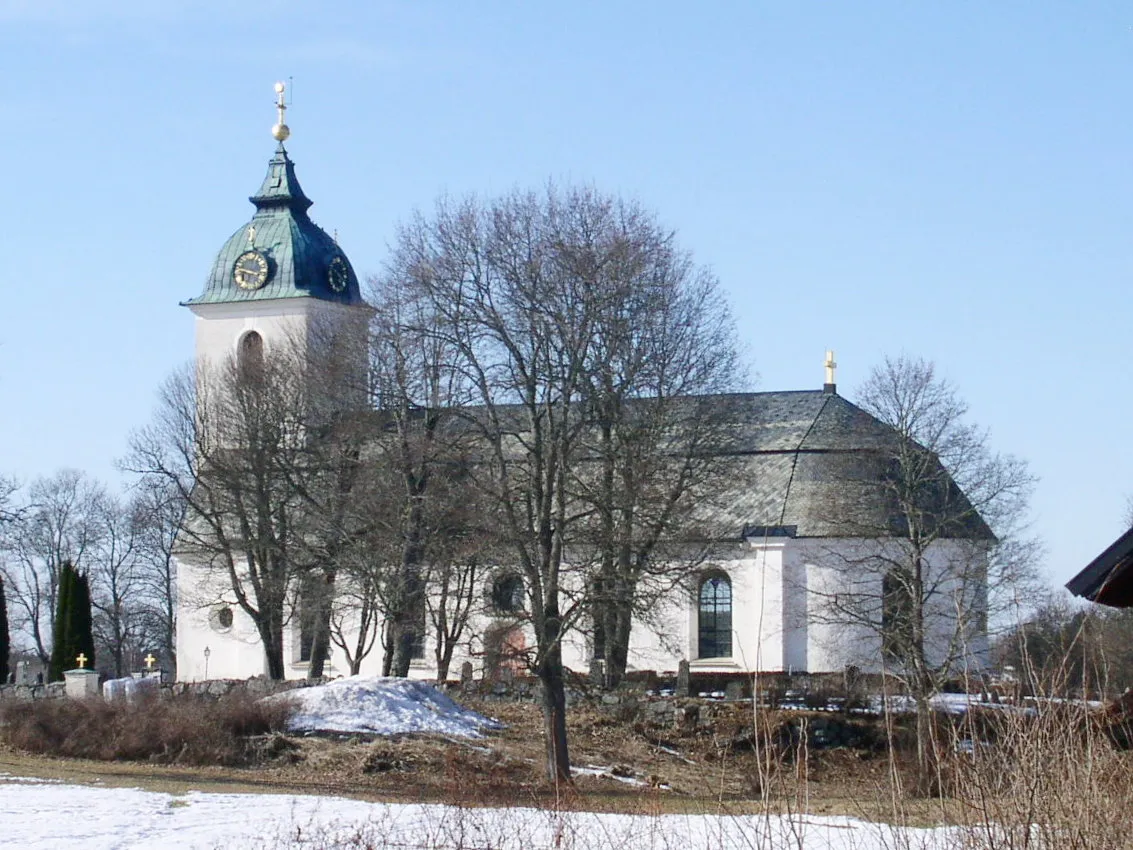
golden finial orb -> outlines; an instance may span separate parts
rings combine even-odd
[[[290,130],[284,120],[285,111],[287,107],[285,100],[285,91],[286,87],[283,82],[275,82],[274,89],[277,95],[276,107],[278,112],[278,119],[276,124],[272,127],[271,132],[272,136],[278,141],[283,142],[290,136]]]

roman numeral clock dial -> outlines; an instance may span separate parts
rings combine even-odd
[[[339,293],[344,292],[349,282],[349,269],[345,260],[340,256],[335,256],[329,265],[328,274],[329,285],[334,292]]]
[[[233,279],[237,286],[246,290],[254,290],[260,288],[266,283],[269,272],[269,266],[267,258],[260,251],[251,250],[243,253],[237,258],[233,266]]]

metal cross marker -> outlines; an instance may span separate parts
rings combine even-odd
[[[143,660],[145,663],[148,671],[152,671],[154,665],[157,659],[150,652]]]
[[[834,352],[827,349],[825,363],[826,374],[825,383],[831,385],[835,384],[835,370],[837,365],[834,359]]]
[[[80,669],[84,669],[85,665],[88,660],[84,653],[80,653],[76,658],[76,662],[78,663]]]

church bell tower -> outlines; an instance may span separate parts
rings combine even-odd
[[[358,279],[349,260],[335,240],[309,218],[308,211],[313,202],[303,193],[284,143],[291,134],[284,120],[286,105],[284,83],[276,83],[278,119],[271,132],[278,143],[259,191],[249,199],[256,209],[249,221],[238,228],[220,249],[201,294],[183,303],[196,315],[196,354],[198,369],[213,367],[251,353],[260,358],[299,347],[301,351],[333,338],[340,349],[353,351],[356,371],[365,370],[364,333],[370,311],[360,294]],[[353,346],[340,345],[345,340],[353,340]]]

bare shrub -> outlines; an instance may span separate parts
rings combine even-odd
[[[248,763],[258,750],[248,744],[251,737],[284,730],[292,709],[286,701],[258,701],[246,695],[235,694],[216,700],[187,695],[168,699],[149,699],[135,703],[64,699],[5,704],[0,710],[0,739],[15,748],[34,753],[99,760],[140,760],[197,765],[234,765]]]
[[[1133,805],[1133,754],[1120,750],[1112,739],[1103,713],[1081,702],[1043,700],[1024,710],[972,711],[956,742],[954,788],[967,847],[1007,850],[1036,847],[1066,850],[1106,850],[1133,846],[1128,824]]]

